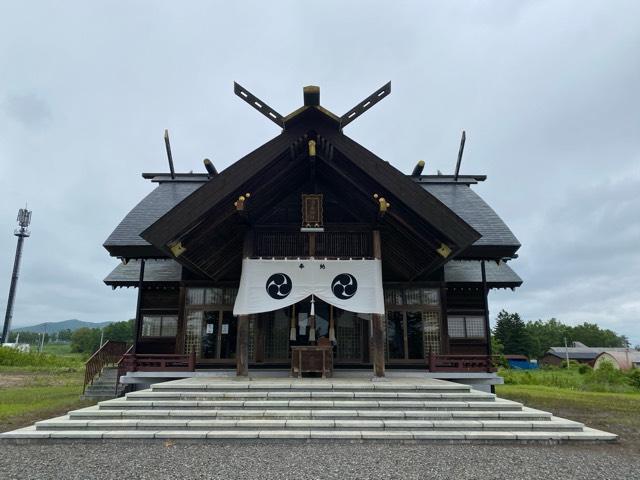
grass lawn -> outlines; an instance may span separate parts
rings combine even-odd
[[[43,349],[43,353],[44,353],[76,359],[79,361],[83,361],[87,359],[87,355],[79,353],[71,353],[71,343],[46,343]]]
[[[81,401],[79,397],[82,391],[84,371],[60,371],[56,372],[34,371],[30,368],[12,367],[0,367],[0,432],[14,429],[29,425],[36,421],[64,414],[70,410],[90,405],[92,401]]]
[[[523,403],[527,406],[551,412],[555,415],[584,423],[588,426],[618,434],[621,442],[625,447],[640,453],[640,393],[624,393],[590,392],[552,386],[507,384],[496,386],[496,392],[498,396]]]

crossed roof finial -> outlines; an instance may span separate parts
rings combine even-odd
[[[350,110],[339,118],[340,128],[344,127],[353,121],[385,97],[391,92],[391,82],[388,82]],[[234,93],[283,129],[285,125],[285,117],[276,111],[264,102],[236,82],[234,82]],[[313,86],[309,86],[304,88],[305,106],[319,106],[319,99],[320,91],[319,87]]]

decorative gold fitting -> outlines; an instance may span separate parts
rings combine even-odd
[[[452,252],[451,248],[447,245],[441,242],[441,246],[437,249],[436,248],[437,253],[441,255],[443,258],[447,258],[451,253]]]
[[[311,157],[315,157],[316,155],[316,142],[313,140],[309,140],[308,145],[309,156]]]
[[[241,195],[239,196],[237,201],[234,202],[234,206],[235,206],[237,211],[243,211],[245,207],[245,202],[251,195],[248,191],[245,195]]]
[[[169,244],[168,245],[174,257],[178,257],[186,251],[186,248],[180,243],[182,242],[173,242]]]
[[[380,197],[378,200],[379,204],[379,211],[382,213],[386,212],[389,207],[390,207],[390,203],[388,203],[384,197]]]

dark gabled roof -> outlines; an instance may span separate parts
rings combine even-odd
[[[183,200],[175,203],[172,207],[150,224],[143,228],[142,236],[154,245],[168,253],[167,243],[174,239],[174,237],[188,229],[195,224],[217,203],[234,195],[245,193],[238,190],[246,179],[263,173],[265,178],[269,178],[274,172],[269,175],[269,167],[275,159],[287,153],[291,144],[298,138],[284,132],[279,135],[231,165]]]
[[[434,183],[430,181],[421,183],[422,187],[446,205],[482,235],[472,246],[462,253],[461,257],[480,258],[487,256],[493,258],[512,257],[521,246],[519,241],[504,222],[488,204],[465,183]]]
[[[480,237],[479,233],[434,196],[417,185],[413,180],[343,134],[335,122],[327,120],[326,114],[316,108],[310,108],[296,116],[281,134],[233,164],[182,201],[140,234],[144,239],[166,253],[170,253],[169,244],[180,242],[184,248],[177,261],[213,279],[220,278],[242,253],[233,247],[242,243],[244,225],[239,223],[232,203],[241,195],[251,192],[248,210],[249,214],[270,208],[285,194],[283,185],[299,185],[307,179],[312,169],[307,150],[307,134],[317,138],[318,153],[314,160],[319,175],[332,180],[348,197],[348,202],[359,202],[374,217],[377,210],[373,196],[376,192],[386,197],[394,205],[383,220],[391,227],[387,230],[396,236],[401,224],[413,237],[410,248],[416,257],[403,271],[407,278],[412,279],[438,268],[447,260],[435,252],[444,242],[455,255],[464,250]],[[386,258],[399,258],[399,250],[402,242],[395,241],[395,250],[386,237]]]
[[[577,352],[569,350],[568,355],[569,359],[582,360],[591,360],[595,358],[598,354],[598,352],[592,351],[581,351]],[[554,356],[563,360],[566,358],[566,354],[564,350],[560,351],[553,348],[544,354]]]
[[[161,181],[155,189],[151,192],[130,211],[106,240],[103,245],[109,252],[113,256],[130,258],[161,257],[166,257],[166,254],[162,252],[143,239],[139,234],[201,186],[206,177],[196,176],[198,177],[184,176],[182,182],[179,177],[174,181]]]
[[[611,352],[624,352],[628,349],[621,347],[589,347],[578,342],[574,342],[582,346],[574,347],[566,347],[562,346],[558,347],[551,347],[544,355],[552,355],[565,360],[567,354],[568,352],[569,359],[574,359],[591,360],[595,358],[604,351]]]
[[[182,277],[182,266],[176,262],[170,259],[147,259],[145,262],[144,282],[151,283],[176,283],[181,281]],[[140,260],[131,260],[126,264],[118,264],[109,275],[104,279],[104,283],[110,286],[137,286],[139,281],[140,269]]]
[[[447,283],[479,283],[482,281],[481,268],[481,261],[452,260],[444,265],[444,278]],[[504,262],[497,263],[493,261],[485,261],[485,267],[487,283],[490,288],[510,288],[519,287],[522,283],[522,279]]]

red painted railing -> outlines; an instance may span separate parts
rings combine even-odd
[[[93,383],[95,379],[102,371],[105,366],[117,364],[123,355],[127,350],[127,344],[124,342],[120,342],[108,340],[85,362],[85,373],[83,389],[83,394],[84,394],[87,386]]]
[[[128,372],[145,371],[195,371],[196,360],[195,353],[182,355],[168,354],[125,354],[118,364],[118,378]]]
[[[429,356],[429,372],[493,372],[498,371],[489,355],[438,355],[431,353]]]

